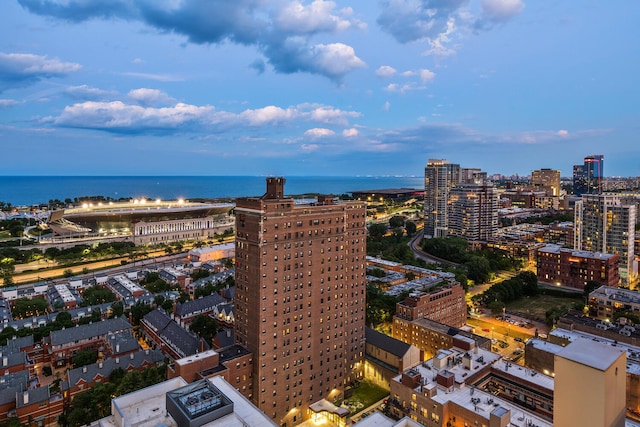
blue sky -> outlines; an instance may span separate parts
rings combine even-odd
[[[442,158],[492,173],[528,175],[533,168],[559,168],[565,177],[586,154],[605,154],[605,175],[640,176],[640,92],[639,88],[640,36],[640,2],[633,0],[610,2],[579,0],[551,1],[498,0],[374,0],[359,2],[311,0],[3,0],[0,6],[0,144],[3,154],[2,175],[421,175],[428,158]]]

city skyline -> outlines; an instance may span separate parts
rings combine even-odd
[[[252,175],[275,176],[318,175],[421,175],[429,158],[441,158],[494,173],[528,175],[536,168],[558,169],[565,178],[586,155],[603,154],[607,160],[606,176],[638,176],[640,148],[636,142],[638,86],[634,78],[638,47],[634,43],[636,2],[625,1],[617,9],[598,2],[568,2],[552,5],[520,0],[473,0],[463,1],[392,0],[353,5],[344,1],[245,0],[234,2],[191,0],[159,6],[156,2],[98,1],[14,0],[3,3],[0,21],[0,138],[6,162],[2,175]]]

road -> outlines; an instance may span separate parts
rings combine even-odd
[[[147,258],[141,259],[140,258],[132,259],[127,256],[118,258],[93,262],[75,266],[63,266],[43,269],[31,272],[26,272],[14,275],[13,280],[16,285],[31,283],[60,278],[64,276],[66,271],[70,269],[74,276],[92,277],[94,273],[82,273],[87,269],[90,271],[108,271],[111,273],[123,272],[129,270],[134,266],[164,265],[186,257],[186,252],[168,255],[163,251],[150,253]],[[126,264],[121,263],[126,260]],[[61,279],[64,281],[69,279]]]

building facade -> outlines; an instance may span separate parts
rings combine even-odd
[[[585,157],[582,165],[573,165],[573,191],[575,195],[592,194],[598,194],[602,193],[604,159],[604,155],[591,155]]]
[[[447,160],[429,159],[425,171],[425,182],[424,215],[425,220],[424,229],[424,233],[426,237],[446,237],[448,229],[448,215],[449,193],[452,188],[457,185],[460,179],[460,165],[451,163]]]
[[[634,247],[636,216],[636,206],[625,204],[620,196],[614,195],[597,195],[585,194],[575,205],[574,249],[615,254],[620,255],[620,276],[623,284],[627,285],[635,282],[637,275],[637,263],[634,256]]]
[[[253,402],[277,423],[283,426],[292,426],[310,418],[309,406],[323,399],[330,401],[342,399],[345,387],[363,378],[365,342],[366,244],[366,208],[364,202],[335,203],[331,197],[319,196],[317,203],[299,204],[284,196],[285,178],[267,178],[267,192],[261,197],[241,198],[236,201],[236,255],[235,332],[236,342],[245,346],[254,354],[253,371]]]
[[[424,318],[456,327],[461,327],[465,325],[467,316],[467,308],[464,289],[459,283],[455,282],[429,291],[413,293],[406,297],[403,301],[396,304],[396,316],[410,321]]]
[[[583,289],[590,280],[605,286],[618,287],[620,279],[619,272],[620,257],[618,255],[567,249],[556,245],[547,245],[537,250],[537,276],[539,281],[556,284],[578,289]]]
[[[532,176],[531,183],[533,188],[545,191],[546,194],[550,196],[559,196],[561,188],[560,183],[560,171],[558,170],[544,168],[542,169],[532,171]]]
[[[498,227],[498,196],[495,188],[491,185],[481,184],[483,185],[464,185],[453,188],[450,192],[450,207],[448,231],[450,235],[458,236],[473,241],[486,241],[491,239],[494,235]]]

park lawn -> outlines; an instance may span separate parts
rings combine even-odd
[[[10,232],[6,230],[2,230],[1,232],[0,230],[0,240],[3,239],[8,239],[12,237]]]
[[[544,321],[546,313],[549,309],[560,306],[573,307],[576,302],[583,302],[582,297],[578,298],[559,297],[547,295],[540,295],[533,297],[523,297],[506,305],[507,311],[522,314],[524,317],[533,319],[536,318],[541,319]]]
[[[357,413],[384,398],[390,395],[388,391],[366,380],[361,382],[359,386],[355,388],[352,396],[342,402],[346,406],[350,407],[350,415],[353,415]]]

